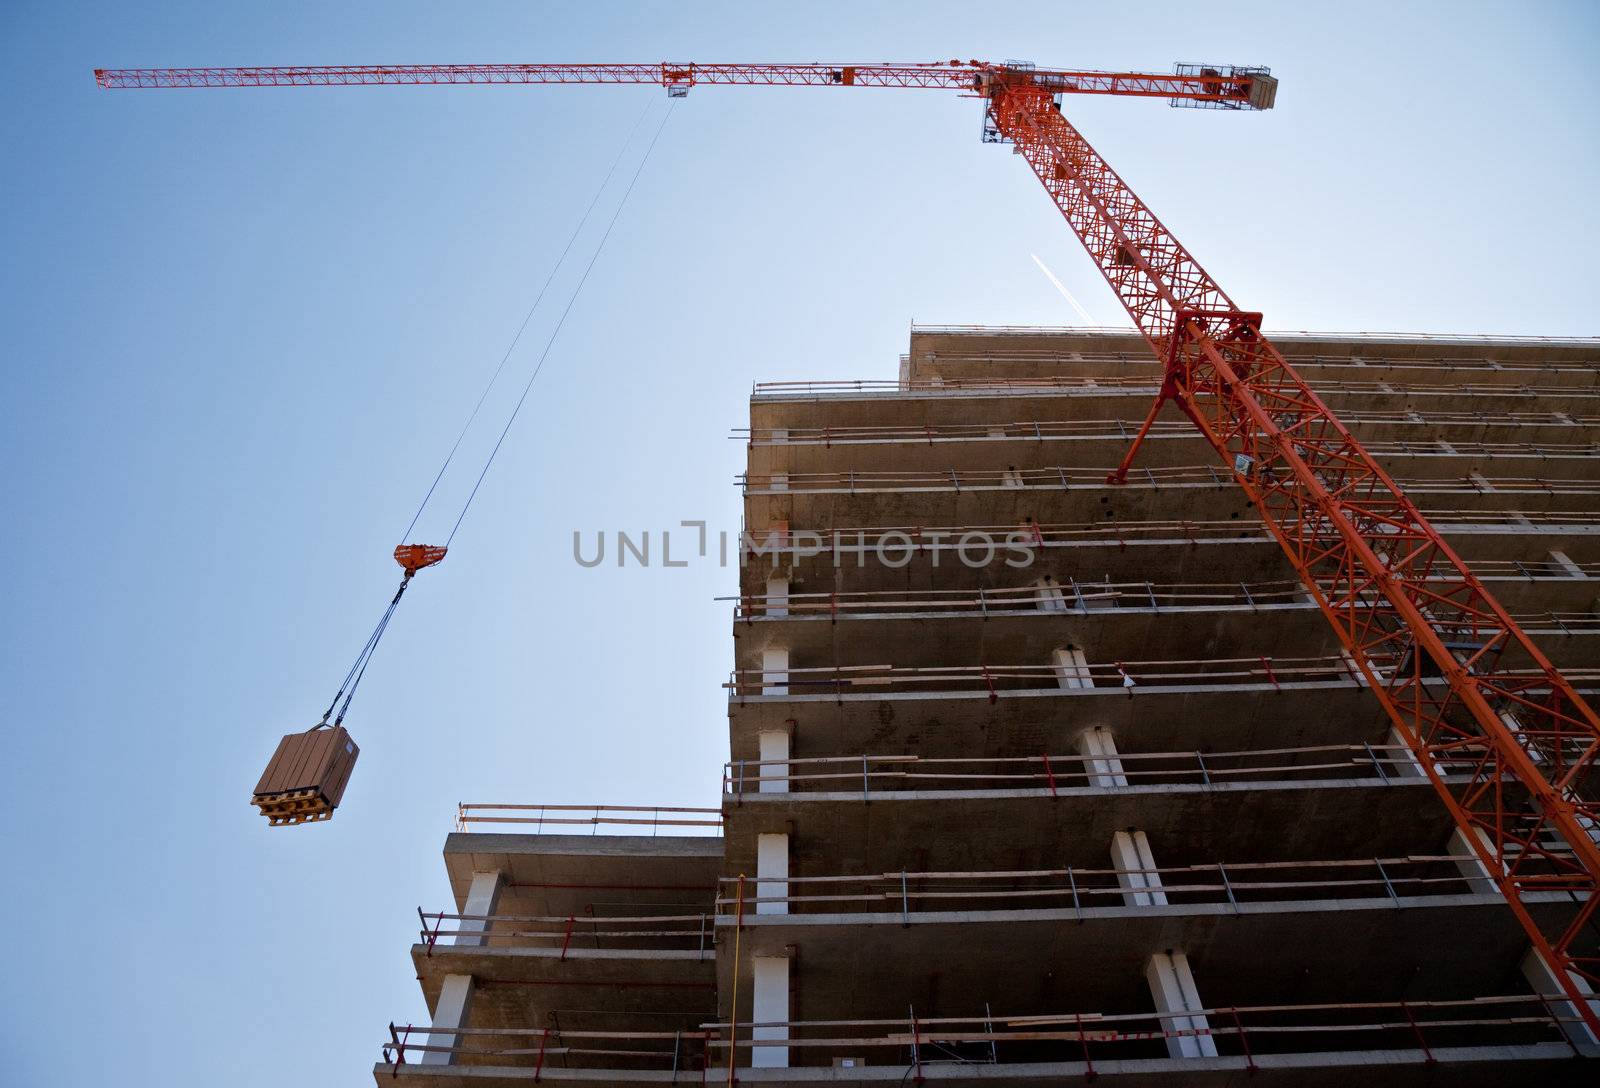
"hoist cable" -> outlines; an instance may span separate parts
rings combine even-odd
[[[440,467],[401,539],[410,537],[467,434],[513,354],[527,328],[619,168],[654,103],[648,103],[634,123],[555,262]],[[337,708],[333,726],[342,724],[360,683],[409,583],[416,570],[408,566],[404,579],[346,675],[318,725],[326,725]],[[665,115],[626,190],[557,325],[558,331],[589,274],[644,166],[665,122]],[[460,523],[510,426],[509,420],[452,529],[451,540]],[[554,333],[545,346],[533,375],[543,364],[554,338]],[[518,411],[532,384],[531,378],[517,404]]]
[[[409,525],[400,538],[402,542],[408,540],[472,425],[519,343],[521,338],[556,276],[564,264],[575,242],[586,225],[654,103],[652,98],[633,124],[604,177],[532,303],[498,364],[426,492]]]
[[[458,531],[502,445],[524,404],[549,355],[552,348],[616,224],[676,105],[675,100],[665,113],[631,178],[612,216],[571,296],[551,333],[535,366],[495,445],[491,451],[445,543],[447,549]]]
[[[406,574],[385,612],[369,637],[322,717],[324,725],[339,704],[341,697],[345,699],[344,706],[334,724],[341,723],[355,689],[384,631],[411,579],[411,574]]]
[[[359,670],[345,695],[344,701],[334,722],[335,727],[341,725],[349,709],[357,688],[394,613],[399,602],[411,580],[411,576],[408,572],[370,638]]]

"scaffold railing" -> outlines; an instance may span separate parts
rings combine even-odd
[[[1135,611],[1154,613],[1192,609],[1217,610],[1316,609],[1299,581],[1188,583],[1052,581],[1043,585],[946,589],[888,589],[867,591],[760,593],[715,599],[735,602],[735,620],[893,616],[907,614],[1043,615],[1105,611]],[[1600,564],[1576,564],[1535,573],[1527,564],[1507,564],[1504,570],[1479,572],[1485,580],[1528,580],[1542,577],[1581,580],[1600,575]],[[1552,631],[1587,631],[1600,622],[1596,612],[1519,612],[1517,622]]]
[[[780,697],[898,693],[986,692],[993,702],[1005,692],[1042,691],[1067,696],[1122,688],[1131,697],[1141,690],[1181,687],[1212,688],[1270,687],[1278,691],[1307,685],[1367,685],[1348,659],[1339,655],[1314,656],[1183,659],[1105,662],[1060,666],[1046,663],[909,666],[874,664],[792,667],[780,673],[761,668],[733,669],[725,686],[731,698]],[[1600,667],[1574,667],[1563,670],[1567,679],[1589,691],[1600,677]],[[1542,669],[1504,669],[1508,676],[1536,683],[1547,675]],[[1373,656],[1372,667],[1380,679],[1395,667],[1397,661]]]
[[[744,880],[742,925],[781,923],[782,914],[888,914],[907,920],[920,913],[1040,910],[1082,912],[1106,907],[1116,911],[1165,907],[1222,906],[1236,911],[1251,904],[1339,900],[1344,908],[1356,900],[1377,900],[1392,905],[1426,897],[1482,895],[1489,904],[1499,893],[1474,855],[1437,854],[1358,859],[1220,862],[1152,867],[1065,867],[1043,869],[948,872],[899,871],[864,875],[789,876],[781,881]],[[723,878],[715,906],[722,925],[735,920],[737,878]],[[1539,880],[1554,868],[1533,866],[1524,879],[1528,893],[1542,892],[1562,898]],[[761,906],[783,909],[761,913]]]
[[[922,1067],[946,1063],[1008,1065],[1001,1055],[1027,1054],[1025,1061],[1061,1063],[1085,1076],[1093,1076],[1095,1062],[1164,1055],[1166,1040],[1207,1037],[1221,1055],[1236,1057],[1248,1071],[1280,1054],[1317,1054],[1383,1048],[1395,1060],[1427,1065],[1444,1048],[1555,1046],[1528,1054],[1580,1053],[1571,1039],[1583,1025],[1561,994],[1524,993],[1459,999],[1211,1006],[1182,1013],[1077,1011],[1002,1014],[987,1010],[964,1016],[917,1016],[911,1004],[903,1016],[883,1018],[766,1020],[704,1023],[688,1031],[591,1031],[556,1028],[458,1028],[435,1034],[429,1024],[391,1024],[380,1054],[393,1073],[429,1054],[483,1066],[532,1067],[534,1078],[552,1061],[595,1069],[627,1068],[698,1074],[727,1065],[730,1047],[740,1068],[749,1062],[753,1047],[779,1045],[797,1051],[790,1064],[825,1067],[834,1058],[868,1056],[872,1065],[905,1065],[907,1078]]]
[[[1583,362],[1561,363],[1492,359],[1481,356],[1423,356],[1394,358],[1378,353],[1344,354],[1325,352],[1281,352],[1284,358],[1300,367],[1341,367],[1354,369],[1431,371],[1435,373],[1576,374],[1592,380],[1596,374],[1596,364]],[[1060,367],[1076,365],[1108,363],[1145,367],[1153,365],[1149,352],[1070,349],[1035,349],[1004,348],[999,350],[981,349],[927,351],[919,356],[919,361],[934,364],[953,362],[964,364],[1004,365],[1011,364]]]
[[[721,828],[721,808],[657,806],[536,804],[458,803],[454,830],[467,831],[479,824],[532,826],[535,834],[547,827],[562,828],[587,825],[596,834],[602,827],[651,828],[653,833],[663,828]]]
[[[1445,334],[1381,331],[1348,332],[1280,329],[1263,331],[1263,335],[1275,340],[1308,340],[1373,342],[1392,341],[1396,343],[1528,346],[1556,346],[1600,350],[1600,337],[1564,337],[1482,334]],[[926,325],[913,323],[910,332],[931,334],[1055,336],[1076,335],[1112,335],[1125,337],[1142,345],[1141,334],[1137,329],[1125,326],[1086,326]]]
[[[1051,466],[1026,468],[870,471],[740,474],[733,481],[748,494],[780,494],[801,491],[847,492],[913,490],[1106,489],[1110,467]],[[1409,494],[1481,494],[1600,495],[1600,480],[1472,474],[1455,478],[1407,477],[1399,481]],[[1143,467],[1132,470],[1122,487],[1231,487],[1228,475],[1209,464],[1186,466]]]
[[[593,948],[632,950],[691,950],[708,953],[715,943],[714,916],[710,912],[683,913],[675,908],[664,908],[661,914],[595,915],[591,910],[567,915],[477,914],[417,911],[421,924],[419,940],[430,957],[443,940],[447,948],[465,941],[474,942],[467,947],[529,947],[559,950],[561,958]]]
[[[1129,440],[1139,431],[1140,421],[1123,419],[1083,420],[1027,420],[988,424],[951,424],[911,426],[855,426],[734,428],[728,437],[755,445],[795,446],[897,443],[915,444],[1009,442],[1041,442],[1055,440]],[[1473,413],[1345,412],[1341,418],[1354,426],[1450,426],[1561,427],[1576,430],[1600,426],[1600,416],[1572,416],[1565,413]],[[1419,440],[1369,441],[1365,447],[1383,454],[1445,454],[1591,456],[1600,451],[1600,442],[1549,443]],[[1155,420],[1145,436],[1151,438],[1200,441],[1186,420]]]
[[[1259,521],[1220,519],[1123,520],[1055,523],[1027,521],[1016,524],[907,525],[809,529],[800,525],[745,534],[764,547],[786,549],[812,539],[825,548],[816,554],[852,554],[889,547],[908,548],[914,554],[956,551],[963,536],[975,533],[1003,542],[1012,533],[1020,533],[1023,546],[1033,550],[1086,545],[1152,545],[1260,542],[1275,542]],[[1565,531],[1589,533],[1600,526],[1600,511],[1527,512],[1519,510],[1469,510],[1428,508],[1428,520],[1448,533],[1516,533],[1538,538]],[[1543,560],[1529,561],[1475,559],[1470,562],[1476,574],[1515,572],[1530,578],[1539,577],[1549,565]]]
[[[1118,789],[1133,787],[1324,780],[1367,779],[1382,782],[1405,780],[1427,785],[1411,751],[1401,744],[1345,744],[1224,751],[1197,750],[1145,752],[1118,751],[1114,755],[1046,752],[1022,756],[933,757],[903,754],[871,754],[781,759],[734,759],[724,764],[723,795],[735,803],[781,793],[826,792],[871,796],[884,793],[947,790],[1035,791],[1052,797],[1072,791]],[[1469,761],[1476,754],[1465,748],[1458,758]]]
[[[932,378],[909,381],[882,379],[824,379],[754,382],[752,398],[790,396],[868,394],[931,394],[956,392],[1045,393],[1068,392],[1110,394],[1149,393],[1159,390],[1160,374],[1155,370],[1143,375],[1066,376],[1036,377]],[[1318,396],[1362,395],[1401,396],[1487,396],[1498,398],[1554,398],[1562,400],[1589,400],[1600,398],[1600,388],[1589,386],[1558,386],[1480,382],[1434,383],[1372,380],[1322,379],[1316,383]]]

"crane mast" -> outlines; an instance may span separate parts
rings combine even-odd
[[[680,97],[695,85],[844,86],[944,89],[984,99],[986,138],[1011,143],[1027,161],[1165,369],[1161,389],[1134,443],[1108,482],[1121,483],[1156,415],[1169,400],[1194,423],[1256,508],[1345,648],[1353,672],[1373,692],[1581,1019],[1600,1034],[1600,1017],[1588,987],[1600,988],[1594,911],[1600,903],[1599,717],[1262,332],[1262,315],[1240,309],[1060,111],[1060,95],[1089,94],[1167,98],[1175,105],[1250,110],[1272,108],[1277,84],[1266,68],[1182,65],[1172,74],[1080,71],[969,61],[932,64],[592,64],[362,66],[97,70],[103,88],[150,88],[403,84],[626,83],[660,85]],[[1530,907],[1545,892],[1567,893],[1562,906]]]

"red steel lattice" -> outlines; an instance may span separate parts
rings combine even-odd
[[[1059,111],[1049,91],[1020,78],[999,86],[989,102],[996,127],[1025,157],[1167,370],[1151,419],[1169,398],[1191,419],[1226,462],[1296,569],[1532,940],[1591,1028],[1600,1021],[1575,978],[1600,986],[1600,957],[1591,925],[1600,887],[1600,806],[1593,797],[1600,746],[1600,719],[1262,333],[1260,315],[1242,312]],[[1532,892],[1570,892],[1567,910],[1531,909]],[[1446,784],[1444,771],[1469,777],[1464,784]]]

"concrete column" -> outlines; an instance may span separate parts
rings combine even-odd
[[[790,960],[786,957],[753,956],[752,1024],[773,1023],[786,1024],[790,1017]],[[752,1045],[751,1064],[753,1068],[787,1068],[789,1064],[788,1030],[786,1026],[752,1026],[750,1040],[756,1044],[771,1040],[771,1045]]]
[[[758,734],[759,757],[762,762],[759,772],[758,793],[786,793],[791,790],[788,778],[791,747],[791,732],[786,726],[782,729],[764,730]]]
[[[1562,551],[1552,550],[1548,553],[1551,564],[1565,577],[1582,579],[1587,577],[1577,563],[1576,563]]]
[[[788,648],[769,648],[763,651],[762,670],[762,695],[783,695],[788,693],[789,653]]]
[[[1146,968],[1146,978],[1158,1012],[1178,1014],[1162,1017],[1163,1027],[1169,1031],[1207,1031],[1209,1027],[1207,1017],[1196,1013],[1205,1007],[1200,999],[1191,969],[1184,953],[1176,949],[1153,955]],[[1165,1040],[1170,1057],[1217,1057],[1215,1040],[1208,1033],[1170,1037]]]
[[[457,1044],[456,1030],[467,1026],[474,984],[473,976],[452,974],[444,977],[432,1020],[427,1045],[449,1047]],[[453,1065],[455,1055],[448,1052],[425,1051],[419,1059],[421,1065]]]
[[[1475,472],[1469,472],[1468,478],[1481,492],[1490,493],[1495,491],[1493,484],[1485,477],[1481,473]]]
[[[1118,870],[1118,883],[1124,890],[1123,897],[1125,905],[1133,906],[1167,905],[1168,900],[1161,888],[1160,874],[1154,871],[1156,866],[1146,832],[1131,829],[1114,833],[1110,851],[1114,869]]]
[[[1426,777],[1423,766],[1409,747],[1397,728],[1391,726],[1385,740],[1385,745],[1395,750],[1386,753],[1383,762],[1384,773],[1392,777],[1415,778]]]
[[[788,915],[789,837],[788,833],[760,833],[757,837],[757,873],[756,892],[758,899],[755,913],[759,915]]]
[[[1008,466],[1002,475],[1002,483],[1004,487],[1011,488],[1021,488],[1025,486],[1023,478],[1020,472],[1013,466]]]
[[[1571,1042],[1586,1056],[1600,1055],[1600,1040],[1581,1018],[1581,1012],[1573,1002],[1565,1000],[1552,1000],[1548,1002],[1550,1013],[1562,1019],[1562,1026]],[[1521,972],[1535,993],[1550,996],[1564,992],[1554,973],[1531,946],[1521,962]],[[1580,992],[1591,996],[1594,992],[1585,979],[1572,975]],[[1586,1002],[1595,1012],[1600,1013],[1600,998]]]
[[[1059,686],[1064,689],[1081,689],[1093,686],[1085,654],[1080,649],[1069,647],[1055,649],[1052,654],[1053,666],[1058,679]]]
[[[789,440],[789,430],[786,428],[774,428],[769,431],[769,440],[776,443],[787,443]]]
[[[764,602],[765,614],[769,617],[787,617],[789,613],[789,601],[790,579],[785,576],[772,576],[767,579]]]
[[[773,473],[769,475],[768,490],[776,492],[785,491],[789,490],[789,473]]]
[[[1105,727],[1094,727],[1079,735],[1079,752],[1086,757],[1085,768],[1090,784],[1097,787],[1119,787],[1129,785],[1113,737]]]
[[[466,915],[491,915],[495,912],[502,883],[501,873],[497,871],[474,872],[462,913]],[[487,942],[485,935],[490,927],[488,922],[467,919],[460,922],[458,928],[463,932],[454,938],[453,944],[457,946],[484,946]]]
[[[1052,576],[1046,575],[1040,581],[1036,583],[1038,608],[1043,611],[1062,612],[1068,610],[1063,589]]]
[[[1466,877],[1470,888],[1474,893],[1487,894],[1499,892],[1493,873],[1477,855],[1462,829],[1458,827],[1452,833],[1447,844],[1447,853],[1459,859],[1455,864],[1462,875]],[[1473,827],[1472,832],[1493,852],[1493,845],[1486,831],[1479,827]]]

